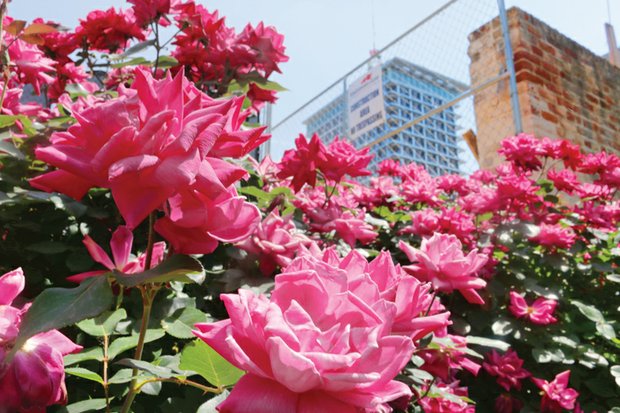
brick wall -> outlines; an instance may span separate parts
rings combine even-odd
[[[583,150],[620,152],[620,69],[518,8],[511,8],[508,12],[508,20],[517,80],[517,87],[524,131],[540,137],[544,136],[564,138],[580,144]],[[505,79],[477,94],[474,99],[476,115],[479,160],[481,168],[490,168],[501,162],[496,152],[502,139],[514,133],[509,84]],[[503,72],[505,65],[503,42],[500,21],[496,18],[469,35],[469,55],[471,59],[470,72],[473,86],[479,84]]]

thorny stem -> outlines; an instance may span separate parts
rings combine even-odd
[[[151,264],[153,252],[154,242],[154,225],[156,217],[156,213],[152,211],[149,215],[149,224],[146,257],[145,266],[144,271],[151,269]]]
[[[180,385],[188,385],[199,389],[206,393],[222,394],[223,389],[206,386],[196,382],[189,380],[181,378],[161,378],[157,377],[141,381],[136,387],[136,391],[140,391],[141,388],[146,384],[153,382],[167,382],[174,383]]]
[[[436,298],[436,291],[433,291],[433,293],[432,298],[428,307],[424,315],[426,318],[430,312],[432,308],[434,302]]]
[[[155,76],[158,69],[159,64],[160,52],[162,48],[160,44],[159,33],[159,25],[156,21],[154,24],[155,42],[156,56],[155,63],[153,69],[153,76]]]
[[[431,388],[434,384],[436,380],[436,377],[433,377],[433,378],[425,391],[416,401],[418,401],[422,399],[427,396],[431,389]]]
[[[142,317],[137,346],[134,357],[135,360],[142,360],[146,334],[148,327],[154,299],[160,287],[158,284],[148,284],[150,285],[138,286],[142,298],[143,308]],[[154,230],[155,212],[149,213],[149,225],[147,247],[146,255],[145,270],[149,270],[151,266],[151,262],[153,253],[154,241]],[[134,368],[132,372],[132,380],[130,384],[129,390],[122,408],[121,413],[128,413],[132,403],[141,387],[136,387],[137,381],[138,369]]]
[[[141,360],[143,353],[146,333],[152,308],[152,304],[159,287],[147,285],[149,286],[139,286],[142,297],[143,305],[143,311],[141,324],[138,341],[134,358],[136,360]],[[131,405],[139,389],[136,385],[137,381],[138,369],[134,368],[132,372],[132,380],[130,384],[129,391],[122,407],[121,413],[128,413]]]
[[[103,385],[105,394],[106,404],[106,413],[110,412],[109,388],[108,379],[108,361],[109,363],[108,353],[109,339],[107,334],[104,334],[104,345],[103,352],[104,350],[103,365]]]

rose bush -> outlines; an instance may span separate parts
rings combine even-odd
[[[568,141],[521,134],[504,140],[500,152],[507,161],[493,170],[477,171],[469,177],[451,175],[432,177],[420,165],[384,161],[371,174],[369,153],[339,138],[326,145],[319,136],[299,137],[280,162],[254,160],[249,154],[270,137],[249,120],[283,88],[268,78],[287,60],[282,35],[262,22],[236,32],[217,14],[190,0],[130,1],[127,10],[94,10],[73,30],[63,31],[58,24],[41,19],[28,23],[2,16],[2,53],[7,59],[0,84],[0,274],[0,346],[0,412],[77,411],[230,411],[503,412],[618,411],[620,407],[620,341],[617,336],[620,251],[619,156],[605,152],[587,153]],[[23,100],[25,86],[46,97],[46,105]],[[152,47],[151,60],[137,54]]]

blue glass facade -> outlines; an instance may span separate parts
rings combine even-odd
[[[384,124],[362,135],[352,142],[356,147],[361,148],[412,120],[449,101],[466,89],[464,85],[399,58],[395,58],[382,65],[383,92],[387,119]],[[424,165],[431,175],[439,175],[449,173],[459,173],[459,149],[457,145],[457,116],[452,106],[445,110],[413,126],[390,138],[371,146],[371,153],[375,154],[371,167],[386,159],[399,160],[403,163],[415,162]],[[342,94],[315,113],[304,122],[309,136],[317,132],[324,142],[329,143],[336,136],[347,137],[346,102],[346,95]]]

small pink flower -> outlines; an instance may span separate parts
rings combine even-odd
[[[523,296],[511,290],[510,295],[510,304],[508,308],[513,315],[519,318],[523,317],[535,324],[544,325],[554,323],[558,320],[552,316],[557,305],[557,301],[540,297],[534,301],[533,305],[529,306]]]
[[[299,192],[306,183],[315,187],[317,175],[318,163],[325,161],[325,154],[326,150],[318,135],[314,134],[308,142],[302,133],[301,133],[295,141],[296,148],[285,151],[279,166],[278,178],[283,179],[292,177],[291,185],[295,192]]]
[[[563,169],[559,171],[554,169],[550,169],[547,174],[547,178],[553,182],[555,187],[560,191],[564,191],[570,194],[579,187],[579,181],[577,175],[573,172],[567,169]]]
[[[14,78],[19,85],[32,84],[34,91],[37,95],[41,93],[41,86],[52,83],[54,78],[49,74],[54,72],[54,60],[46,57],[44,55],[38,47],[19,39],[13,40],[12,36],[6,35],[5,43],[10,44],[8,51],[11,64],[15,66],[16,77]]]
[[[337,136],[326,148],[324,159],[320,159],[317,166],[326,178],[335,182],[340,182],[345,175],[354,177],[370,175],[370,171],[366,169],[373,156],[368,154],[370,148],[366,148],[358,151],[346,140],[340,140]]]
[[[497,377],[497,383],[507,391],[508,391],[512,388],[519,390],[521,389],[521,380],[530,376],[530,373],[523,369],[523,360],[519,358],[516,352],[512,350],[508,350],[504,355],[501,355],[494,350],[492,352],[487,354],[487,359],[483,364],[483,368],[491,375]]]
[[[448,381],[454,378],[456,373],[464,369],[476,376],[477,376],[481,366],[468,358],[466,353],[467,345],[465,337],[454,335],[447,335],[441,338],[449,338],[449,344],[444,344],[440,343],[438,349],[426,348],[419,350],[416,354],[424,360],[424,364],[420,368],[445,381]]]
[[[540,232],[529,239],[547,248],[559,248],[568,249],[573,245],[577,238],[577,237],[572,228],[568,228],[564,227],[559,224],[548,224],[542,223],[540,226]]]
[[[80,24],[76,29],[76,36],[79,42],[86,41],[91,49],[102,51],[108,51],[114,53],[121,49],[126,48],[130,39],[145,40],[145,33],[136,23],[136,19],[133,10],[122,10],[116,11],[113,7],[105,11],[99,10],[91,11],[86,17],[86,19],[80,19]]]
[[[141,272],[145,270],[146,258],[146,253],[143,253],[136,257],[131,256],[133,241],[133,234],[126,226],[119,226],[112,235],[110,246],[112,253],[112,259],[89,235],[84,238],[83,242],[94,261],[100,263],[110,271],[118,271],[125,274],[132,274]],[[154,244],[153,253],[151,259],[151,268],[156,266],[163,260],[166,246],[165,242],[158,242]],[[75,282],[81,282],[87,278],[103,274],[109,271],[105,270],[96,270],[67,277],[68,280]]]
[[[296,230],[295,224],[292,221],[292,215],[282,218],[274,209],[258,226],[252,235],[237,245],[240,248],[252,254],[258,255],[259,263],[259,267],[263,274],[267,276],[272,275],[277,266],[284,267],[290,264],[302,245],[308,246],[312,241],[304,235]]]
[[[522,133],[516,136],[504,139],[501,143],[501,149],[497,152],[504,155],[507,160],[525,169],[539,169],[542,165],[541,158],[546,152],[541,140],[538,139],[532,135]]]
[[[478,249],[473,249],[466,256],[463,252],[461,243],[456,236],[436,233],[430,238],[425,238],[422,242],[420,249],[416,249],[400,240],[399,247],[414,264],[404,267],[406,271],[422,281],[430,281],[437,290],[445,292],[451,292],[458,289],[468,302],[476,304],[484,304],[484,300],[475,290],[485,288],[486,282],[476,276],[489,259],[486,255],[478,253]]]
[[[540,407],[542,413],[548,412],[555,413],[561,413],[563,409],[571,410],[575,408],[577,398],[580,394],[575,390],[568,387],[568,383],[570,375],[570,370],[567,370],[555,376],[553,381],[549,382],[545,380],[536,378],[532,378],[532,380],[542,391],[542,397]]]
[[[56,330],[39,333],[28,339],[16,353],[10,363],[5,364],[5,357],[12,349],[14,341],[18,334],[21,322],[28,309],[29,305],[20,309],[10,305],[25,286],[23,271],[19,268],[0,277],[0,411],[7,412],[28,413],[45,411],[46,407],[57,404],[66,404],[67,396],[64,380],[64,370],[63,357],[68,354],[79,352],[82,348]]]

